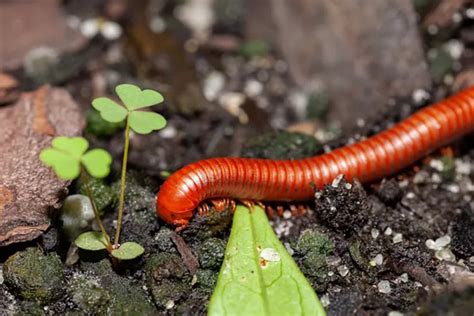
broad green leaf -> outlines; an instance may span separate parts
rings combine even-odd
[[[207,315],[318,315],[322,316],[326,314],[314,291],[282,244],[275,235],[262,208],[256,206],[252,212],[244,206],[238,206],[234,215],[232,230],[226,250],[225,257],[219,276],[217,285],[212,296]]]
[[[119,248],[112,251],[112,256],[121,260],[130,260],[135,258],[143,254],[144,250],[142,246],[137,243],[133,242],[124,242],[126,243],[122,244]]]
[[[94,251],[106,249],[107,242],[102,232],[92,231],[87,232],[83,233],[76,238],[75,243],[76,246],[82,249]]]
[[[123,107],[112,100],[108,98],[104,97],[93,99],[92,103],[93,107],[98,111],[99,111],[103,119],[109,122],[115,123],[123,121],[127,117],[128,111]]]
[[[136,85],[128,84],[121,84],[116,87],[116,92],[129,111],[151,106],[163,102],[163,96],[156,91],[148,89],[142,90]]]
[[[64,180],[72,180],[78,177],[80,173],[80,164],[78,160],[68,154],[53,148],[48,148],[41,151],[40,156],[40,160],[47,166],[51,167],[54,171],[58,177]]]
[[[138,111],[134,111],[129,114],[129,122],[130,126],[136,133],[141,134],[147,134],[155,130],[163,129],[166,125],[166,119],[161,115],[157,113],[151,112]]]
[[[112,159],[109,153],[103,149],[93,149],[86,153],[81,159],[81,161],[90,175],[96,178],[103,178],[107,176],[110,172],[110,164],[112,163]]]
[[[82,156],[82,155],[87,149],[89,145],[87,140],[82,137],[68,137],[60,136],[54,138],[51,144],[52,147],[64,152],[78,159]]]

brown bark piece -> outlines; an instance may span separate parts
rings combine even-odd
[[[268,0],[256,1],[248,0],[246,12],[247,35],[252,38],[268,39],[288,63],[290,73],[295,81],[305,88],[322,87],[331,100],[330,118],[341,120],[345,127],[351,127],[357,117],[367,118],[369,114],[385,106],[389,97],[410,95],[416,88],[430,88],[431,81],[418,32],[415,12],[412,6],[411,0],[381,0],[377,1],[355,0],[308,0],[278,1]]]
[[[69,182],[58,179],[52,171],[41,163],[39,159],[39,154],[42,149],[49,146],[53,136],[79,136],[84,126],[84,119],[78,106],[64,89],[54,88],[45,86],[33,92],[23,94],[18,102],[11,106],[0,108],[0,146],[1,150],[0,161],[0,246],[31,240],[37,237],[48,228],[50,223],[49,212],[60,207],[61,203],[61,197],[67,193],[67,186]]]
[[[76,31],[72,30],[67,26],[65,16],[61,9],[59,0],[23,0],[21,1],[0,1],[0,69],[15,69],[21,66],[26,55],[32,49],[43,46],[50,47],[56,50],[59,54],[74,51],[82,46],[86,43],[86,39]]]
[[[460,11],[464,5],[473,1],[471,0],[441,0],[438,4],[426,17],[423,22],[424,27],[427,27],[431,25],[435,25],[439,27],[446,27],[453,23],[453,18],[454,14]]]

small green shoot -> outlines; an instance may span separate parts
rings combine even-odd
[[[166,124],[165,118],[159,114],[140,110],[162,102],[163,98],[160,93],[152,90],[142,90],[137,86],[129,84],[122,84],[116,87],[116,92],[125,106],[120,105],[113,100],[103,97],[93,100],[92,104],[104,120],[113,123],[119,123],[126,120],[125,129],[125,141],[121,174],[121,182],[117,226],[113,245],[100,218],[100,214],[95,202],[90,185],[89,175],[95,178],[105,178],[110,172],[110,167],[112,159],[109,153],[102,149],[94,149],[87,151],[89,144],[83,137],[56,137],[52,142],[51,147],[43,150],[40,155],[40,160],[46,165],[52,168],[58,177],[65,180],[73,180],[80,176],[83,180],[94,211],[96,221],[101,231],[97,232],[91,231],[79,235],[75,242],[78,247],[87,250],[107,250],[112,257],[121,260],[128,260],[133,259],[143,254],[145,248],[134,242],[119,243],[124,207],[124,198],[129,142],[131,130],[139,134],[146,134],[164,128]]]
[[[123,215],[126,178],[126,172],[128,157],[130,133],[130,129],[139,134],[147,134],[155,130],[160,130],[166,126],[166,119],[158,113],[143,111],[139,110],[161,103],[164,99],[162,95],[156,91],[148,89],[142,90],[137,86],[130,84],[121,84],[116,87],[116,93],[125,106],[122,106],[116,102],[108,98],[103,97],[93,100],[92,105],[101,115],[104,120],[114,123],[120,122],[126,119],[124,152],[123,156],[121,176],[121,181],[117,227],[114,242],[114,247],[118,249]]]
[[[326,314],[313,289],[287,251],[275,235],[270,225],[263,209],[257,206],[251,211],[243,206],[238,206],[235,212],[232,229],[217,284],[209,305],[208,315],[311,315],[322,316]]]

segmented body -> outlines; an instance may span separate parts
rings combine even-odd
[[[362,182],[369,182],[397,172],[439,147],[448,143],[457,138],[474,130],[474,86],[449,98],[421,110],[390,128],[363,141],[337,149],[326,154],[299,160],[278,160],[235,158],[215,158],[203,160],[186,166],[170,176],[163,184],[157,196],[157,213],[164,221],[184,227],[193,215],[193,211],[205,200],[213,198],[227,198],[256,201],[283,201],[306,200],[314,197],[314,187],[319,188],[331,182],[337,175],[344,174],[348,180],[355,178]]]

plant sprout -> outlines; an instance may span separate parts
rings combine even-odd
[[[147,89],[143,90],[136,86],[131,84],[121,84],[116,87],[116,92],[125,106],[125,108],[109,98],[101,97],[93,100],[92,104],[95,109],[99,111],[103,119],[113,123],[117,123],[126,119],[125,136],[125,140],[121,176],[118,218],[116,232],[114,240],[114,247],[118,248],[119,244],[124,205],[124,198],[126,182],[126,172],[129,147],[130,129],[139,134],[147,134],[155,130],[160,130],[166,126],[166,119],[158,113],[142,111],[139,110],[161,103],[164,99],[162,95],[156,91]]]
[[[108,98],[102,97],[93,100],[92,105],[100,114],[103,119],[113,123],[117,123],[126,120],[125,129],[125,140],[122,164],[117,227],[113,244],[103,225],[90,188],[89,175],[95,178],[105,178],[109,173],[112,159],[109,153],[102,149],[93,149],[87,152],[89,144],[83,137],[56,137],[52,142],[51,147],[43,150],[40,155],[40,160],[46,165],[52,168],[58,177],[65,180],[73,180],[80,176],[84,181],[87,194],[91,201],[96,220],[101,232],[90,231],[79,235],[75,242],[78,247],[89,250],[99,250],[106,249],[113,257],[123,260],[128,260],[140,256],[144,251],[142,246],[134,242],[119,243],[123,216],[126,181],[126,172],[129,147],[130,129],[139,134],[146,134],[164,128],[166,124],[165,118],[159,114],[141,110],[160,103],[164,100],[161,94],[152,90],[142,90],[133,84],[121,84],[116,87],[116,91],[124,106]]]

